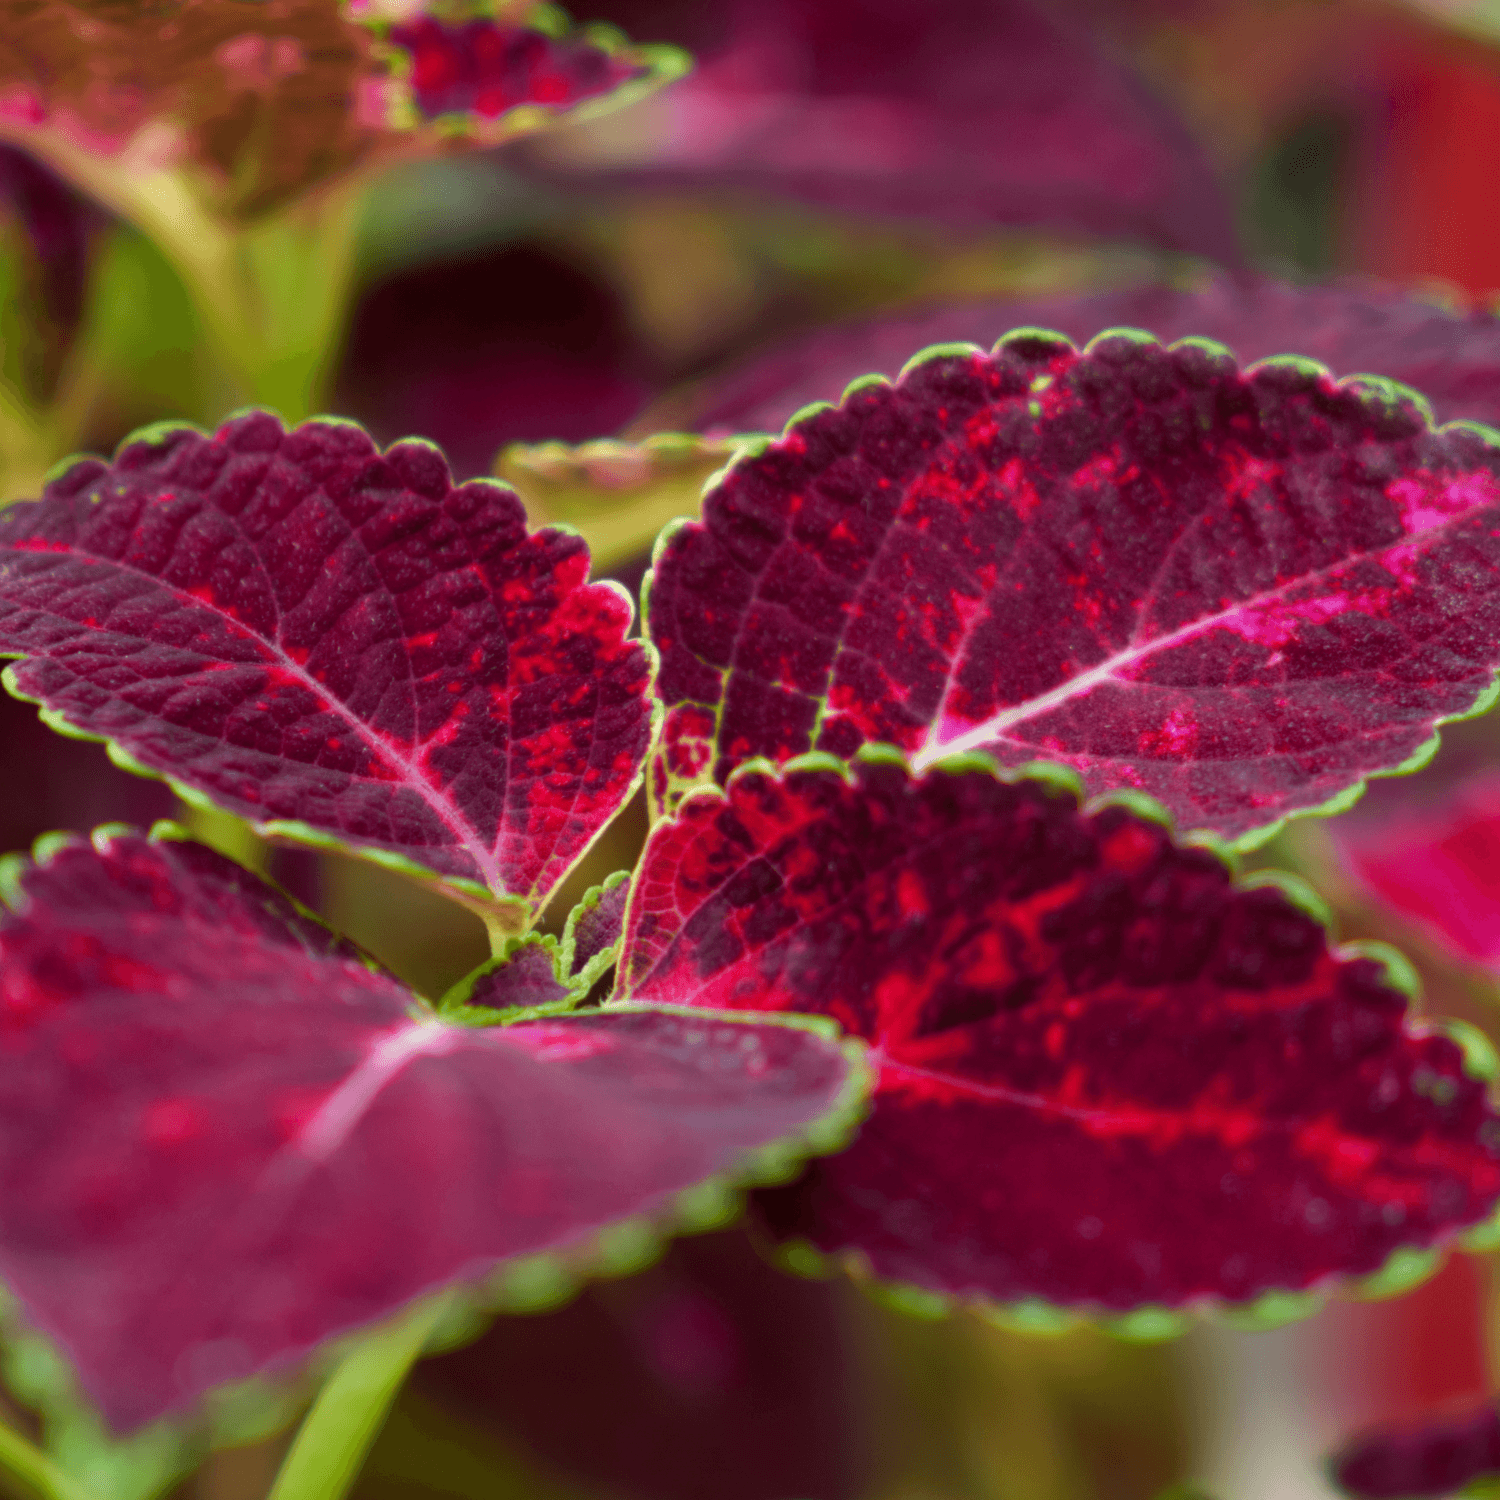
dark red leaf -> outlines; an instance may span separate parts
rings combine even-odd
[[[553,530],[527,534],[523,509],[512,491],[486,480],[454,487],[438,450],[413,440],[381,452],[357,426],[320,419],[287,433],[273,416],[257,413],[232,419],[210,438],[183,426],[146,432],[123,444],[112,464],[82,459],[51,483],[40,501],[11,507],[0,520],[0,650],[27,658],[8,670],[12,690],[274,834],[348,844],[392,862],[435,872],[478,903],[533,913],[633,790],[651,731],[649,660],[626,636],[633,611],[622,589],[587,582],[588,553],[580,538]]]
[[[1341,819],[1329,829],[1347,867],[1373,894],[1403,915],[1416,921],[1462,957],[1500,967],[1500,894],[1496,888],[1496,871],[1500,869],[1500,778],[1491,773],[1464,782],[1435,807],[1406,809],[1379,819]]]
[[[501,24],[486,16],[456,21],[425,15],[390,27],[389,41],[407,55],[408,79],[420,114],[428,121],[455,115],[489,121],[525,104],[561,109],[611,93],[627,82],[646,79],[651,68],[639,57],[614,55],[585,37],[553,37],[531,27]]]
[[[1099,294],[953,304],[827,329],[778,348],[717,380],[702,384],[671,409],[671,425],[732,432],[779,431],[798,410],[815,401],[837,401],[849,382],[874,371],[894,377],[915,349],[958,339],[990,344],[1011,329],[1032,326],[1058,330],[1081,345],[1105,328],[1142,327],[1167,343],[1190,335],[1214,339],[1230,347],[1244,364],[1280,354],[1298,354],[1320,360],[1337,374],[1374,372],[1417,388],[1430,400],[1439,421],[1464,418],[1500,425],[1500,318],[1486,309],[1455,313],[1392,288],[1354,284],[1294,286],[1247,274],[1217,276],[1193,291],[1155,285]]]
[[[590,891],[569,918],[564,940],[565,973],[573,980],[590,979],[600,973],[612,961],[622,934],[625,911],[630,892],[629,872],[619,872],[610,877],[602,886]]]
[[[762,754],[779,760],[816,748],[847,756],[862,741],[895,742],[923,766],[954,750],[981,748],[1008,765],[1045,757],[1074,767],[1090,793],[1132,788],[1158,798],[1181,824],[1239,837],[1355,793],[1364,778],[1431,754],[1437,723],[1472,711],[1488,692],[1500,654],[1500,444],[1481,429],[1431,429],[1419,404],[1382,382],[1337,385],[1315,366],[1274,361],[1242,374],[1222,349],[1190,343],[1167,350],[1138,334],[1100,338],[1082,355],[1058,336],[1021,332],[1003,339],[992,356],[973,350],[931,351],[893,387],[877,380],[801,420],[758,455],[741,458],[705,498],[703,523],[685,523],[661,549],[649,589],[648,626],[663,655],[659,691],[671,709],[652,785],[659,806],[684,785]]]
[[[549,935],[529,933],[522,937],[507,939],[498,957],[461,981],[444,999],[443,1008],[450,1012],[454,1007],[483,1008],[499,1012],[571,1009],[581,997],[560,964],[556,940]]]
[[[701,1184],[726,1172],[777,1175],[815,1142],[828,1150],[847,1126],[860,1068],[840,1045],[814,1032],[637,1008],[487,1028],[446,1025],[415,1007],[414,997],[246,872],[202,847],[102,830],[91,847],[71,842],[11,878],[20,909],[0,930],[0,1270],[31,1324],[69,1355],[86,1390],[119,1429],[186,1407],[212,1386],[287,1364],[329,1336],[387,1315],[417,1295],[456,1281],[506,1297],[501,1261],[547,1251],[585,1260],[601,1252],[600,1231],[628,1215],[665,1223],[708,1202]]]
[[[632,119],[630,131],[600,128],[591,141],[571,135],[543,158],[579,172],[696,189],[742,188],[867,213],[923,216],[968,224],[1044,224],[1148,241],[1230,262],[1240,257],[1230,213],[1209,162],[1170,110],[1069,20],[1030,0],[926,0],[917,26],[908,0],[864,0],[857,8],[832,0],[725,0],[730,41]]]
[[[1377,1431],[1357,1439],[1329,1461],[1332,1480],[1346,1494],[1362,1500],[1416,1500],[1453,1495],[1477,1478],[1500,1475],[1500,1414],[1493,1403],[1486,1403],[1474,1411],[1435,1419],[1415,1429]]]
[[[848,1152],[819,1166],[798,1186],[761,1197],[774,1228],[830,1252],[858,1252],[878,1276],[949,1294],[1111,1309],[1315,1288],[1332,1274],[1371,1274],[1400,1247],[1428,1247],[1485,1218],[1500,1196],[1500,1124],[1454,1040],[1407,1026],[1407,999],[1378,955],[1330,948],[1323,925],[1275,885],[1236,886],[1226,865],[1206,848],[1175,844],[1166,829],[1119,805],[1082,817],[1071,792],[1049,780],[1003,780],[980,764],[936,769],[917,781],[885,752],[853,768],[788,768],[781,780],[753,766],[685,801],[676,819],[653,830],[637,880],[620,964],[621,992],[635,999],[828,1015],[872,1046],[878,1074],[875,1111]]]

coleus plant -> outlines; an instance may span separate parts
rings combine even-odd
[[[0,931],[0,1263],[23,1327],[51,1342],[113,1428],[188,1427],[335,1346],[347,1351],[293,1448],[280,1494],[338,1494],[394,1382],[430,1339],[458,1336],[480,1310],[555,1300],[582,1271],[633,1264],[659,1234],[732,1215],[735,1184],[759,1186],[754,1217],[794,1265],[847,1264],[914,1308],[969,1301],[1031,1328],[1086,1316],[1141,1337],[1173,1332],[1194,1309],[1257,1325],[1307,1312],[1342,1278],[1376,1294],[1409,1286],[1453,1243],[1491,1244],[1500,1180],[1493,1055],[1474,1032],[1411,1019],[1412,974],[1390,949],[1333,944],[1316,897],[1288,879],[1237,877],[1233,857],[1288,817],[1347,806],[1367,777],[1420,766],[1442,722],[1486,706],[1499,660],[1500,445],[1479,426],[1435,427],[1413,391],[1283,358],[1242,371],[1220,346],[1115,330],[1081,351],[1058,334],[1023,328],[993,349],[943,345],[740,449],[706,494],[702,518],[666,529],[644,592],[645,642],[619,586],[589,582],[586,546],[565,529],[530,530],[516,494],[492,480],[455,485],[439,452],[415,439],[381,451],[352,424],[242,413],[212,434],[166,425],[69,467],[0,518],[0,643],[8,686],[63,732],[105,740],[114,759],[280,839],[346,849],[429,882],[484,917],[495,957],[438,999],[419,997],[268,884],[171,827],[45,841],[5,875],[11,914]],[[536,928],[547,901],[647,776],[653,825],[637,866],[589,894],[556,940]]]

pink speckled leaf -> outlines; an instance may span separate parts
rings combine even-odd
[[[828,1015],[869,1044],[878,1070],[874,1112],[849,1150],[760,1201],[773,1228],[830,1252],[860,1252],[876,1275],[948,1294],[1112,1310],[1303,1291],[1333,1276],[1374,1273],[1397,1248],[1437,1245],[1490,1214],[1500,1196],[1500,1120],[1455,1041],[1410,1025],[1395,971],[1373,953],[1332,948],[1322,924],[1274,884],[1237,885],[1222,859],[1120,805],[1084,817],[1071,790],[1044,779],[1007,780],[972,759],[915,778],[885,750],[848,769],[819,755],[776,776],[753,766],[691,797],[651,834],[632,896],[619,972],[621,993],[638,1000]]]
[[[118,1430],[186,1409],[219,1384],[287,1367],[327,1338],[391,1314],[412,1298],[453,1283],[505,1297],[504,1263],[517,1256],[558,1252],[560,1284],[598,1253],[600,1230],[629,1215],[671,1227],[690,1211],[682,1193],[726,1173],[761,1181],[784,1173],[809,1149],[835,1146],[859,1101],[862,1069],[846,1046],[808,1029],[637,1008],[496,1027],[449,1026],[254,876],[199,845],[106,830],[8,874],[15,912],[0,931],[0,1272],[27,1320],[72,1360],[84,1390]]]
[[[1500,777],[1488,772],[1447,790],[1433,805],[1412,804],[1378,818],[1352,817],[1330,823],[1329,831],[1346,867],[1373,895],[1402,916],[1417,923],[1460,957],[1500,968]]]
[[[990,344],[1011,329],[1030,326],[1058,330],[1081,345],[1106,328],[1142,328],[1165,342],[1196,335],[1228,345],[1243,364],[1286,353],[1317,359],[1339,376],[1370,371],[1414,387],[1430,400],[1438,420],[1468,419],[1500,425],[1500,317],[1479,308],[1459,313],[1378,284],[1291,285],[1252,275],[1221,274],[1190,290],[1156,285],[1088,295],[955,303],[828,328],[770,351],[669,401],[661,409],[668,425],[715,432],[779,431],[802,407],[816,401],[837,401],[849,382],[875,371],[894,378],[915,349],[956,339]]]
[[[1167,105],[1058,8],[1027,0],[926,0],[918,12],[905,0],[727,0],[703,7],[727,34],[720,47],[708,42],[692,75],[632,114],[627,126],[550,137],[538,154],[544,161],[590,178],[719,192],[728,189],[805,200],[863,214],[925,217],[967,225],[1047,225],[1157,244],[1232,263],[1241,257],[1231,213],[1207,156]]]
[[[895,386],[868,381],[731,467],[705,500],[703,522],[684,523],[660,548],[649,588],[648,627],[663,656],[658,689],[670,710],[651,788],[660,808],[684,788],[758,755],[781,760],[815,748],[846,756],[864,741],[896,743],[922,767],[955,750],[982,749],[1008,765],[1045,757],[1075,768],[1090,793],[1135,789],[1159,799],[1182,825],[1243,837],[1320,806],[1426,750],[1440,721],[1469,712],[1491,685],[1500,649],[1500,441],[1477,427],[1434,430],[1411,393],[1379,381],[1334,383],[1319,367],[1282,360],[1241,372],[1222,348],[1190,342],[1167,349],[1139,334],[1102,337],[1082,353],[1056,335],[1020,331],[989,354],[950,345],[920,358]]]
[[[181,426],[128,439],[111,463],[81,459],[52,481],[39,501],[13,506],[0,517],[0,652],[25,658],[7,670],[8,685],[83,732],[109,740],[142,767],[208,797],[273,834],[333,842],[436,875],[482,907],[510,906],[512,924],[526,923],[634,789],[651,732],[650,658],[627,634],[633,610],[617,585],[587,583],[588,551],[579,537],[550,530],[529,533],[515,493],[489,480],[454,486],[441,454],[428,443],[402,441],[382,453],[359,427],[320,419],[287,433],[274,416],[256,413],[234,418],[211,437]]]

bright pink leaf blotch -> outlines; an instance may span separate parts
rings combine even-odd
[[[1500,967],[1500,890],[1496,887],[1500,865],[1500,778],[1492,774],[1473,778],[1434,807],[1413,807],[1379,819],[1353,817],[1330,824],[1330,831],[1347,867],[1374,895],[1406,917],[1416,921],[1462,957]]]
[[[1432,431],[1416,405],[1285,362],[1241,373],[1225,353],[1113,336],[1080,353],[1053,335],[1015,334],[995,350],[929,356],[893,386],[878,382],[799,422],[764,452],[736,464],[665,548],[651,581],[648,625],[663,655],[659,691],[671,709],[654,789],[728,771],[753,755],[784,759],[817,747],[846,757],[863,741],[895,742],[923,766],[956,749],[981,748],[1008,765],[1042,758],[1070,764],[1092,794],[1131,788],[1157,797],[1182,824],[1236,836],[1322,803],[1412,755],[1442,720],[1472,708],[1500,660],[1500,448],[1473,430]]]
[[[1454,1041],[1407,1028],[1407,1002],[1375,959],[1331,951],[1324,929],[1276,887],[1237,888],[1220,859],[1118,806],[1082,817],[1072,796],[1042,781],[1007,782],[984,770],[936,770],[915,781],[900,764],[859,764],[851,781],[835,770],[741,771],[724,792],[700,791],[652,833],[637,880],[620,968],[624,993],[643,1000],[826,1014],[872,1045],[878,1074],[875,1110],[849,1151],[818,1166],[799,1186],[763,1196],[773,1226],[829,1251],[860,1250],[878,1275],[947,1293],[1118,1309],[1309,1287],[1332,1275],[1372,1273],[1399,1246],[1427,1246],[1486,1216],[1500,1196],[1500,1123]]]
[[[111,1423],[125,1429],[187,1405],[213,1386],[287,1363],[327,1337],[391,1313],[414,1296],[453,1281],[475,1282],[516,1254],[586,1246],[598,1229],[627,1215],[670,1215],[675,1194],[824,1118],[848,1091],[850,1065],[838,1044],[806,1031],[630,1009],[499,1028],[452,1027],[412,1016],[413,997],[246,872],[200,846],[120,835],[66,848],[24,875],[22,909],[0,932],[0,1270],[31,1323],[61,1346]]]
[[[1473,1411],[1436,1418],[1416,1429],[1375,1431],[1354,1441],[1329,1462],[1333,1483],[1356,1500],[1420,1500],[1454,1495],[1478,1478],[1500,1475],[1500,1413],[1491,1401]]]
[[[620,589],[586,583],[589,559],[581,538],[553,530],[527,533],[523,508],[512,490],[484,480],[455,487],[437,449],[409,440],[382,452],[355,425],[318,419],[287,433],[268,413],[233,418],[211,437],[183,427],[127,441],[111,463],[82,459],[49,484],[40,501],[12,506],[0,520],[0,651],[27,658],[10,669],[18,692],[261,825],[290,820],[537,906],[631,793],[650,736],[649,662],[640,644],[626,639],[632,608]]]
[[[1315,358],[1337,374],[1374,373],[1411,385],[1428,397],[1440,422],[1460,418],[1500,425],[1500,317],[1486,309],[1456,313],[1396,290],[1368,284],[1295,286],[1255,276],[1225,274],[1192,291],[1156,285],[1100,294],[951,304],[829,328],[778,348],[695,389],[682,420],[696,430],[779,431],[798,410],[814,401],[837,401],[849,382],[875,371],[894,378],[915,349],[956,340],[990,344],[1012,329],[1030,326],[1059,330],[1081,345],[1106,328],[1144,328],[1165,342],[1196,335],[1230,346],[1243,364],[1286,353]]]
[[[528,27],[502,24],[486,17],[450,22],[429,15],[391,27],[390,40],[410,56],[410,81],[419,110],[427,120],[458,114],[493,120],[515,108],[529,104],[561,109],[611,92],[629,80],[646,76],[650,68],[628,61],[582,39],[553,37]]]

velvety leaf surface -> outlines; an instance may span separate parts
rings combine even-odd
[[[508,940],[501,955],[461,982],[444,1001],[444,1009],[454,1004],[502,1011],[557,1006],[580,998],[561,970],[556,942],[549,937],[533,933]]]
[[[1347,869],[1375,896],[1402,915],[1417,922],[1461,957],[1492,966],[1500,965],[1500,892],[1496,886],[1496,873],[1500,868],[1500,779],[1492,774],[1476,777],[1454,790],[1438,807],[1415,808],[1379,819],[1341,819],[1328,829]]]
[[[793,197],[867,214],[928,216],[968,224],[1045,224],[1152,242],[1230,262],[1240,257],[1230,215],[1210,164],[1170,110],[1056,10],[1024,0],[927,0],[917,27],[908,0],[866,0],[856,8],[830,0],[730,0],[713,7],[729,33],[722,48],[709,48],[691,75],[632,116],[627,130],[602,128],[549,141],[544,160],[586,174],[704,190],[732,188]]]
[[[273,209],[318,183],[379,156],[435,149],[452,135],[422,134],[416,127],[435,116],[489,139],[536,126],[619,89],[632,95],[682,70],[677,54],[496,22],[481,16],[460,24],[420,16],[398,27],[363,25],[323,0],[5,0],[0,7],[0,134],[49,149],[53,144],[119,160],[127,172],[185,162],[218,210],[232,217],[250,217]]]
[[[707,431],[779,431],[798,410],[815,401],[837,401],[849,382],[875,371],[894,378],[916,349],[954,340],[991,344],[1011,329],[1032,326],[1058,330],[1081,345],[1106,328],[1142,327],[1166,343],[1194,335],[1228,345],[1245,364],[1283,353],[1315,358],[1340,376],[1368,371],[1416,387],[1431,401],[1438,421],[1466,418],[1500,426],[1500,318],[1486,309],[1457,313],[1375,283],[1296,286],[1247,274],[1224,274],[1188,291],[1156,285],[1090,295],[959,303],[826,329],[781,347],[700,386],[662,410],[667,424]]]
[[[381,452],[355,425],[319,419],[287,433],[273,416],[257,413],[233,419],[212,436],[177,427],[127,440],[112,463],[81,459],[49,485],[41,501],[14,506],[0,517],[0,651],[26,657],[10,669],[14,690],[268,830],[339,840],[428,868],[488,901],[517,901],[533,912],[631,792],[650,736],[649,658],[626,638],[632,608],[613,585],[587,585],[588,553],[580,538],[551,530],[528,534],[518,498],[489,480],[454,486],[438,450],[413,440]]]
[[[757,456],[742,457],[705,499],[703,521],[683,525],[659,551],[649,591],[648,627],[663,656],[658,689],[671,710],[651,789],[659,807],[680,788],[761,754],[779,760],[816,748],[847,756],[862,741],[895,742],[924,766],[952,750],[982,748],[1009,765],[1043,757],[1075,768],[1090,793],[1133,788],[1159,799],[1181,824],[1236,837],[1327,802],[1423,750],[1440,720],[1470,711],[1489,690],[1500,653],[1500,444],[1476,430],[1431,430],[1421,409],[1387,386],[1336,385],[1315,367],[1271,363],[1242,374],[1224,351],[1193,344],[1167,349],[1138,335],[1101,338],[1082,354],[1057,336],[1016,333],[987,354],[971,349],[925,356],[894,387],[875,380],[797,424]]]
[[[726,1171],[782,1169],[793,1143],[827,1130],[853,1105],[857,1069],[839,1044],[806,1030],[634,1009],[492,1028],[447,1026],[413,1008],[413,997],[249,874],[202,847],[105,832],[19,874],[19,911],[0,930],[0,1267],[29,1322],[60,1345],[110,1422],[123,1429],[186,1406],[215,1385],[287,1363],[330,1335],[391,1313],[414,1296],[454,1280],[477,1284],[510,1256],[557,1249],[585,1255],[603,1226],[632,1214],[672,1220],[681,1192]]]
[[[631,887],[628,872],[617,872],[601,887],[589,892],[570,916],[564,942],[567,975],[574,979],[600,972],[612,958],[622,936],[625,913]]]
[[[832,1252],[859,1251],[878,1276],[946,1293],[1113,1309],[1313,1287],[1331,1275],[1373,1273],[1398,1246],[1428,1246],[1485,1217],[1500,1195],[1500,1123],[1454,1041],[1406,1025],[1407,1000],[1377,958],[1330,949],[1324,928],[1275,886],[1237,887],[1222,860],[1118,805],[1085,818],[1070,791],[1044,780],[1003,781],[982,766],[935,770],[915,781],[901,764],[888,761],[787,770],[781,780],[753,766],[685,801],[676,820],[654,828],[637,879],[619,971],[621,993],[643,1000],[826,1014],[871,1045],[878,1070],[875,1110],[848,1151],[760,1201],[775,1230]]]
[[[1500,1475],[1500,1413],[1490,1402],[1471,1412],[1453,1414],[1413,1429],[1377,1431],[1356,1439],[1330,1460],[1330,1476],[1341,1491],[1357,1500],[1413,1500],[1454,1495],[1475,1479]]]

